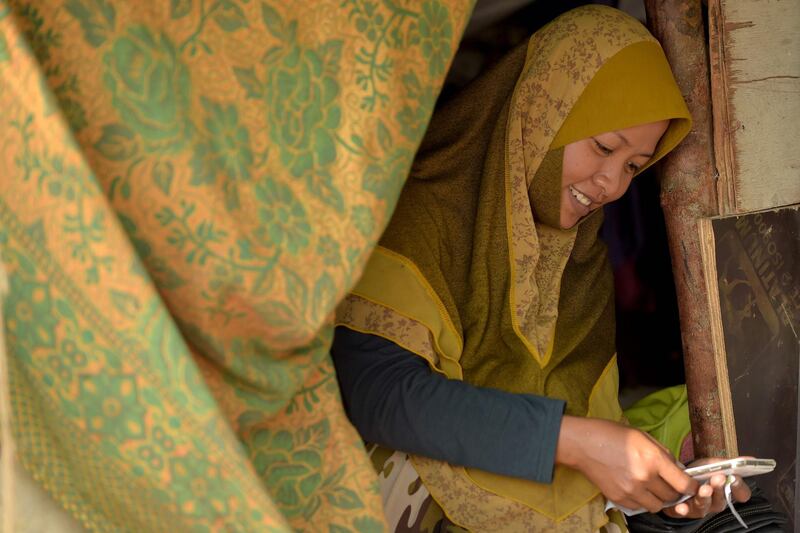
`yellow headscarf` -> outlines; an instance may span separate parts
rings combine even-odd
[[[596,237],[603,217],[599,210],[568,231],[551,222],[558,217],[562,149],[565,144],[597,134],[666,119],[671,123],[648,166],[672,149],[690,130],[690,117],[660,46],[639,22],[614,8],[587,6],[565,13],[532,36],[527,46],[517,49],[434,115],[393,217],[359,284],[340,309],[339,324],[388,338],[427,359],[433,369],[453,379],[514,392],[539,394],[566,400],[568,414],[619,420],[613,318],[613,284],[604,246]],[[553,529],[565,520],[593,531],[605,521],[599,491],[578,472],[557,466],[552,484],[545,485],[416,457],[415,465],[427,488],[452,520],[470,529],[498,529],[499,522],[515,528],[514,522]]]

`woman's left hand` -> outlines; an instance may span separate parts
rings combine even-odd
[[[720,474],[714,476],[706,483],[700,486],[697,493],[691,498],[672,507],[667,508],[662,511],[669,516],[676,518],[702,518],[710,514],[718,513],[726,508],[727,504],[724,493],[724,488],[727,476]],[[733,502],[745,502],[749,500],[751,493],[750,488],[739,476],[735,476],[735,482],[731,485],[732,497]],[[688,466],[695,466],[720,460],[707,458],[692,463]]]

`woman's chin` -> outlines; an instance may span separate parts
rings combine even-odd
[[[563,218],[560,222],[561,229],[566,230],[572,229],[577,223],[578,223],[579,219],[570,218],[569,220],[563,220]]]

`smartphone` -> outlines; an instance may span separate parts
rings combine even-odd
[[[732,474],[742,477],[746,477],[768,473],[773,471],[776,466],[776,462],[772,459],[766,459],[739,457],[689,468],[684,471],[696,480],[706,480],[717,474],[727,475]]]

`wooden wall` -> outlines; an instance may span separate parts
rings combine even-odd
[[[720,214],[739,213],[800,202],[800,0],[709,0],[709,42],[716,167],[719,173],[718,192]]]

